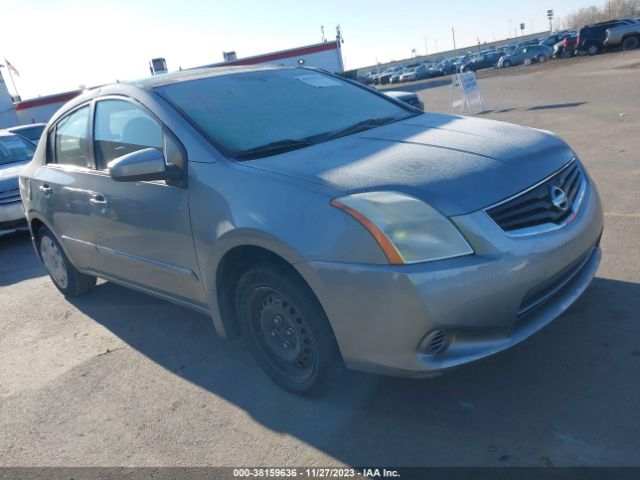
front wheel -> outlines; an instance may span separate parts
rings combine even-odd
[[[511,66],[511,62],[508,60],[507,60],[503,62],[503,67],[506,68],[512,67]]]
[[[322,393],[331,374],[340,369],[341,360],[333,332],[325,314],[309,287],[293,272],[267,264],[253,267],[242,275],[236,291],[236,313],[244,336],[252,353],[266,373],[283,389],[299,395],[316,396]]]
[[[545,55],[539,55],[538,60],[539,63],[543,63],[546,62],[547,58]]]
[[[55,237],[47,227],[41,227],[38,233],[38,246],[41,259],[53,282],[60,292],[69,297],[73,297],[81,295],[91,290],[96,284],[96,277],[83,274],[76,269],[70,261]]]

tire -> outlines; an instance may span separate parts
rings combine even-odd
[[[597,54],[600,53],[600,47],[594,44],[590,45],[589,45],[586,50],[589,55],[592,56]]]
[[[547,59],[548,58],[544,55],[539,55],[538,58],[538,62],[541,63],[545,63]]]
[[[49,229],[42,226],[38,232],[38,253],[54,284],[59,291],[67,297],[74,297],[82,295],[94,288],[96,284],[96,277],[83,274],[76,269],[70,261],[59,243]]]
[[[640,45],[640,37],[636,36],[631,36],[625,38],[622,43],[622,50],[624,51],[628,51],[637,49]]]
[[[282,388],[292,393],[303,396],[320,396],[326,389],[329,379],[342,369],[342,363],[335,337],[325,313],[309,287],[293,271],[268,264],[261,264],[250,269],[241,276],[236,291],[235,306],[242,333],[252,353],[265,372]]]
[[[503,63],[503,67],[506,68],[508,68],[512,66],[511,61],[507,60],[506,59]]]
[[[529,66],[533,63],[531,58],[525,58],[523,63],[524,63],[525,66]]]

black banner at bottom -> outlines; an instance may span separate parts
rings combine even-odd
[[[225,467],[55,467],[0,467],[0,480],[110,480],[114,479],[137,480],[220,480],[278,479],[282,480],[297,479],[325,479],[330,480],[361,479],[479,480],[640,480],[640,471],[640,467],[406,467]]]

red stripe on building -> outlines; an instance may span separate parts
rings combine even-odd
[[[78,96],[81,92],[79,89],[78,91],[70,92],[62,94],[33,99],[27,100],[16,104],[15,107],[16,111],[35,107],[68,101]]]
[[[251,57],[235,61],[216,64],[216,66],[234,66],[251,65],[288,58],[300,57],[309,54],[338,49],[337,42],[327,42],[324,43],[302,48]]]

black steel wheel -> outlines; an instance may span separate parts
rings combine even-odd
[[[315,396],[324,390],[327,377],[339,364],[339,354],[335,339],[327,318],[317,300],[309,288],[295,273],[269,265],[253,267],[241,277],[236,292],[236,310],[243,334],[253,354],[261,366],[278,385],[289,391],[300,395]]]

